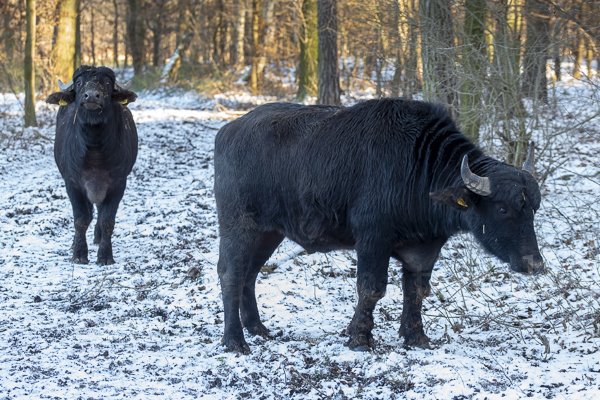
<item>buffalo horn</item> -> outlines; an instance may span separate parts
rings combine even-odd
[[[528,172],[532,175],[533,175],[534,171],[534,141],[531,141],[529,145],[528,154],[527,152],[527,157],[523,165],[522,169]]]
[[[114,90],[117,91],[127,91],[130,89],[131,85],[131,80],[124,84],[122,84],[116,80],[115,81]]]
[[[479,195],[484,196],[489,196],[491,193],[489,177],[481,177],[471,172],[471,171],[468,165],[468,158],[466,154],[463,158],[461,166],[461,176],[467,188],[473,192]]]
[[[73,82],[72,80],[65,84],[59,79],[58,78],[58,83],[59,87],[62,92],[68,92],[73,90]]]

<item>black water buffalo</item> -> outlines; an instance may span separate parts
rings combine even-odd
[[[457,232],[471,232],[486,250],[511,266],[512,271],[528,274],[539,274],[544,268],[534,232],[534,214],[540,205],[540,190],[533,176],[533,145],[523,169],[518,169],[487,156],[461,134],[443,108],[428,103],[398,99],[383,99],[363,102],[352,107],[310,106],[277,103],[264,105],[223,127],[216,136],[214,157],[216,198],[220,228],[220,244],[218,269],[224,305],[225,323],[223,342],[228,351],[249,352],[242,326],[252,335],[268,336],[268,329],[261,323],[255,297],[255,281],[262,266],[286,236],[311,252],[325,252],[335,249],[355,249],[357,253],[357,286],[359,299],[354,316],[347,329],[349,348],[356,350],[366,350],[374,346],[372,332],[374,306],[385,295],[390,256],[402,262],[403,307],[400,331],[406,346],[428,346],[429,340],[424,332],[421,317],[422,300],[430,293],[429,282],[434,264],[444,243]]]
[[[131,113],[126,105],[136,100],[137,95],[129,90],[129,86],[118,83],[113,72],[110,68],[83,66],[76,70],[70,82],[64,85],[59,79],[60,92],[51,94],[47,99],[47,103],[60,105],[57,118],[56,135],[54,151],[56,163],[65,183],[67,192],[73,209],[75,232],[72,261],[79,263],[88,264],[88,249],[85,235],[93,216],[93,204],[97,204],[98,216],[94,234],[94,243],[99,245],[97,263],[102,264],[114,264],[111,239],[115,222],[115,216],[126,187],[126,180],[136,160],[138,141],[136,129]]]

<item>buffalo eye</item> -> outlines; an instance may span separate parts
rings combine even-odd
[[[499,206],[498,211],[501,214],[505,214],[507,213],[507,209],[504,207],[500,207]]]
[[[77,80],[76,84],[77,84],[78,87],[81,87],[82,85],[82,81],[81,80]]]

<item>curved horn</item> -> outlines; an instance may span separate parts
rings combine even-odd
[[[117,91],[126,91],[130,89],[132,81],[131,80],[127,82],[124,84],[122,84],[116,80],[115,79],[114,90]]]
[[[522,169],[528,172],[532,175],[534,174],[534,145],[535,145],[534,141],[530,141],[529,147],[526,159],[522,167]]]
[[[471,171],[468,165],[468,158],[466,154],[463,158],[461,166],[461,176],[467,188],[473,192],[482,196],[489,196],[491,193],[490,185],[490,181],[488,177],[481,177],[471,172]]]
[[[68,92],[73,90],[73,82],[72,80],[65,84],[59,79],[58,78],[58,83],[59,87],[62,92]]]

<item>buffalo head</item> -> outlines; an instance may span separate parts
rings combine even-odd
[[[114,72],[110,68],[102,67],[81,66],[74,73],[71,81],[65,84],[60,79],[58,80],[60,91],[52,94],[46,99],[46,103],[74,107],[77,119],[84,123],[100,124],[110,117],[113,106],[124,106],[136,100],[137,95],[129,90],[131,83],[122,84],[116,80]]]
[[[510,265],[511,270],[528,275],[541,273],[544,269],[544,264],[539,251],[533,225],[535,213],[539,208],[541,197],[538,185],[533,176],[533,143],[531,141],[527,158],[521,170],[508,165],[494,165],[489,168],[479,167],[486,172],[484,177],[471,172],[466,154],[462,159],[461,170],[462,186],[446,188],[430,194],[431,199],[447,204],[461,211],[461,221],[487,251]]]

